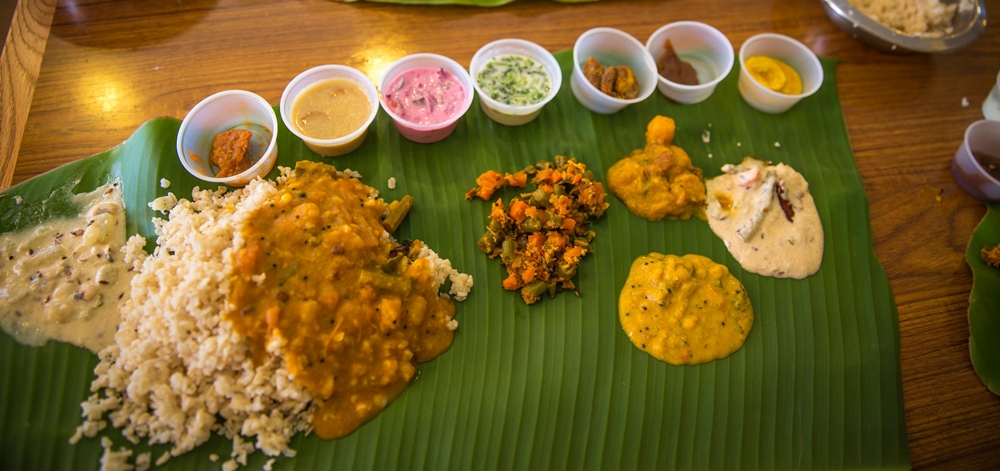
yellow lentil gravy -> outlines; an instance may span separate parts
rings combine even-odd
[[[434,285],[429,261],[416,255],[422,245],[419,241],[400,245],[391,239],[381,223],[389,205],[378,198],[375,190],[325,164],[300,161],[287,181],[246,222],[241,232],[246,244],[234,254],[235,273],[226,316],[239,334],[250,340],[255,363],[260,364],[267,354],[283,353],[289,373],[311,393],[319,406],[313,420],[315,433],[325,439],[345,436],[376,415],[415,378],[417,363],[431,360],[449,348],[453,339],[455,305],[450,298],[440,295]]]
[[[726,357],[741,348],[753,325],[753,310],[748,296],[743,286],[725,267],[703,256],[690,254],[682,257],[652,253],[634,260],[628,278],[619,298],[619,317],[622,327],[635,346],[656,358],[674,365],[699,364]]]

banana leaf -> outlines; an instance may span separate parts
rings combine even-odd
[[[517,128],[491,122],[475,102],[452,136],[434,144],[415,144],[401,137],[381,110],[364,144],[350,155],[326,160],[312,153],[284,127],[279,128],[279,165],[290,166],[299,159],[320,160],[357,171],[388,200],[411,194],[417,203],[396,234],[400,240],[419,238],[476,280],[472,295],[458,306],[459,329],[452,347],[436,360],[421,365],[416,382],[374,419],[346,438],[330,441],[302,435],[292,440],[298,456],[278,459],[274,469],[905,469],[910,468],[901,380],[897,310],[884,271],[873,252],[868,202],[852,153],[837,94],[834,61],[823,58],[826,81],[819,91],[782,115],[765,115],[746,105],[737,91],[737,67],[705,103],[681,106],[657,94],[612,116],[592,114],[576,101],[567,82],[537,120]],[[645,126],[657,113],[673,117],[679,123],[675,140],[710,179],[748,154],[793,166],[808,179],[824,225],[826,248],[821,271],[803,280],[767,278],[743,271],[703,220],[649,222],[633,215],[613,196],[605,216],[595,224],[594,252],[581,262],[576,280],[581,296],[566,291],[527,307],[516,292],[503,291],[504,267],[478,250],[476,242],[485,229],[491,203],[463,198],[483,170],[513,171],[559,154],[580,159],[602,181],[611,164],[644,144]],[[757,318],[744,347],[727,358],[701,365],[678,367],[661,362],[634,348],[617,321],[617,299],[634,257],[651,253],[701,254],[725,265],[746,286]],[[101,450],[98,439],[85,439],[75,446],[66,443],[80,421],[79,403],[87,397],[97,357],[81,349],[55,342],[37,348],[22,345],[0,333],[0,469],[97,469]],[[153,234],[147,202],[170,191],[186,197],[198,181],[184,172],[174,152],[178,120],[164,117],[144,123],[123,145],[45,174],[1,194],[0,207],[5,231],[60,211],[54,191],[85,191],[118,174],[124,180],[130,233]],[[193,452],[171,459],[162,469],[218,469],[208,455],[230,456],[230,442],[216,436]],[[572,68],[570,50],[556,54],[568,82]],[[251,456],[250,467],[260,468],[267,458],[260,453]],[[111,428],[103,432],[119,446],[127,443]],[[167,190],[159,186],[160,177],[173,182]],[[13,194],[24,197],[23,205],[12,204]],[[167,447],[151,447],[155,459]],[[396,189],[386,187],[390,176],[397,180]]]
[[[967,248],[966,260],[973,273],[973,286],[969,300],[970,356],[975,370],[985,385],[994,393],[1000,394],[1000,344],[996,340],[1000,335],[1000,319],[997,315],[1000,310],[1000,293],[996,290],[1000,285],[1000,268],[990,267],[980,257],[980,251],[986,246],[994,246],[1000,243],[1000,204],[988,204],[986,214],[973,233]]]

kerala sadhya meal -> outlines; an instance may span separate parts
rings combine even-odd
[[[499,256],[509,275],[502,283],[504,289],[511,291],[519,290],[525,303],[530,305],[536,302],[546,293],[553,297],[559,290],[570,290],[579,293],[573,279],[582,258],[592,251],[591,242],[596,234],[588,228],[588,224],[599,219],[608,206],[603,186],[585,166],[572,158],[556,155],[554,162],[542,161],[515,173],[502,175],[492,169],[477,177],[477,187],[466,193],[466,199],[478,198],[489,201],[495,191],[505,186],[524,188],[530,179],[536,190],[513,197],[507,205],[499,198],[492,204],[487,230],[477,244],[491,259]]]
[[[652,253],[634,260],[619,299],[619,320],[627,336],[636,347],[658,359],[674,365],[694,365],[726,357],[742,347],[752,327],[754,316],[750,300],[743,286],[724,265],[716,263],[704,256],[691,254],[681,256]]]
[[[766,276],[802,279],[818,271],[822,262],[824,245],[824,235],[821,221],[807,183],[802,175],[785,164],[772,165],[750,156],[738,165],[728,164],[722,167],[724,174],[707,181],[708,197],[706,211],[710,227],[724,242],[729,251],[745,270]]]
[[[644,148],[635,150],[629,155],[615,163],[608,171],[607,179],[610,192],[624,203],[633,214],[654,221],[665,218],[686,220],[702,208],[706,198],[701,169],[694,167],[688,154],[681,148],[672,144],[676,128],[674,120],[664,116],[655,116],[648,125],[645,136],[646,144]]]
[[[460,273],[419,240],[398,242],[390,235],[412,205],[412,200],[387,203],[352,173],[304,160],[273,182],[259,179],[233,192],[194,189],[190,201],[169,194],[150,203],[152,209],[169,213],[168,219],[153,219],[158,243],[151,256],[142,251],[146,241],[137,235],[124,242],[124,213],[119,197],[91,204],[80,218],[31,231],[18,243],[4,242],[2,248],[16,276],[35,258],[45,280],[73,285],[75,294],[38,302],[38,292],[14,302],[36,302],[34,323],[23,330],[91,318],[95,299],[114,312],[110,332],[103,325],[81,330],[95,337],[79,342],[99,354],[91,396],[82,406],[84,421],[70,442],[94,436],[111,422],[131,443],[170,444],[171,450],[155,460],[156,465],[199,446],[215,433],[233,440],[232,458],[223,469],[234,469],[258,448],[270,456],[294,456],[288,442],[297,432],[314,432],[322,438],[343,437],[376,415],[414,380],[418,363],[432,360],[450,347],[457,324],[454,300],[464,300],[472,286],[472,277]],[[112,451],[104,440],[103,466],[127,465],[131,451]],[[46,309],[45,303],[78,303],[77,311]],[[118,182],[85,197],[120,194]],[[105,279],[129,282],[128,291],[100,281]],[[134,462],[148,466],[153,458],[144,452]],[[90,265],[73,264],[83,254]],[[438,292],[444,285],[452,296]],[[121,299],[120,317],[115,302]]]

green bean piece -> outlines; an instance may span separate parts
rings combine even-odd
[[[360,274],[358,280],[359,284],[367,285],[396,294],[408,295],[412,288],[412,282],[410,278],[406,277],[394,276],[388,275],[380,270],[363,269]]]
[[[549,291],[550,287],[549,284],[543,281],[539,281],[528,285],[523,288],[526,292],[531,294],[532,296],[537,297]]]
[[[280,286],[282,284],[290,278],[295,275],[298,267],[298,262],[293,262],[288,268],[279,275],[278,280]]]
[[[496,234],[489,230],[479,239],[478,244],[479,248],[484,252],[489,254],[493,252],[496,247],[497,243],[497,238]]]
[[[532,218],[526,218],[519,226],[522,231],[526,233],[532,233],[537,232],[542,229],[542,224],[538,219]]]
[[[516,253],[515,241],[511,239],[505,239],[502,243],[502,249],[501,258],[504,263],[510,263],[514,258]]]
[[[405,195],[401,200],[393,201],[389,206],[389,212],[382,221],[382,225],[388,233],[392,234],[396,230],[413,206],[414,200],[410,195]]]
[[[568,161],[567,157],[560,155],[556,155],[554,159],[556,166],[562,168],[560,167],[564,167],[567,165]]]
[[[554,190],[553,194],[557,196],[561,196],[565,194],[565,189],[562,184],[555,184],[554,186]]]
[[[569,279],[573,277],[576,273],[577,269],[577,265],[572,263],[564,262],[560,262],[556,268],[556,274],[561,277],[565,279]]]
[[[545,191],[541,189],[536,189],[531,195],[529,200],[529,204],[533,206],[546,206],[549,204],[550,194]]]

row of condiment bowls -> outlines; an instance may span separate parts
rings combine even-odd
[[[438,142],[451,134],[478,94],[483,111],[497,123],[512,126],[524,125],[535,119],[560,90],[563,72],[553,55],[539,45],[519,39],[502,39],[483,46],[471,60],[470,72],[449,57],[425,53],[406,56],[390,64],[381,75],[377,88],[363,72],[344,65],[324,65],[307,70],[290,81],[282,94],[279,110],[283,123],[313,151],[323,156],[340,156],[355,150],[364,140],[380,106],[391,117],[399,133],[411,141],[422,143]],[[574,46],[571,88],[578,101],[594,113],[611,114],[649,97],[657,89],[669,99],[682,104],[698,103],[710,97],[717,86],[730,72],[734,61],[733,46],[723,33],[704,23],[684,21],[666,25],[652,34],[645,45],[626,33],[612,28],[595,28],[582,33]],[[230,90],[210,96],[194,107],[183,120],[177,139],[177,151],[183,165],[190,173],[205,181],[239,186],[269,172],[277,159],[277,117],[272,107],[261,97],[248,91]],[[741,64],[746,56],[765,55],[782,60],[801,73],[803,84],[802,93],[792,95],[775,92],[759,84],[742,66],[739,84],[741,95],[754,108],[769,113],[782,113],[816,91],[823,82],[823,69],[815,54],[801,43],[787,36],[766,33],[754,36],[745,41],[739,52]],[[306,90],[330,79],[346,79],[358,87],[369,103],[367,119],[352,132],[333,138],[316,138],[301,130],[294,120],[292,107]],[[512,55],[525,57],[543,67],[550,82],[543,99],[526,104],[512,105],[498,100],[483,90],[484,83],[472,76],[478,76],[492,60]],[[427,122],[411,119],[392,97],[415,70],[437,70],[444,78],[460,85],[464,94],[454,104],[453,112],[442,119]],[[208,158],[215,135],[234,128],[244,128],[254,133],[250,147],[252,166],[239,174],[218,179]],[[602,61],[631,67],[638,84],[638,93],[633,99],[616,98],[599,90],[584,75],[583,64],[591,55]],[[658,73],[656,57],[662,56],[666,39],[671,41],[678,55],[693,64],[698,73],[699,85],[684,85],[667,79]]]

